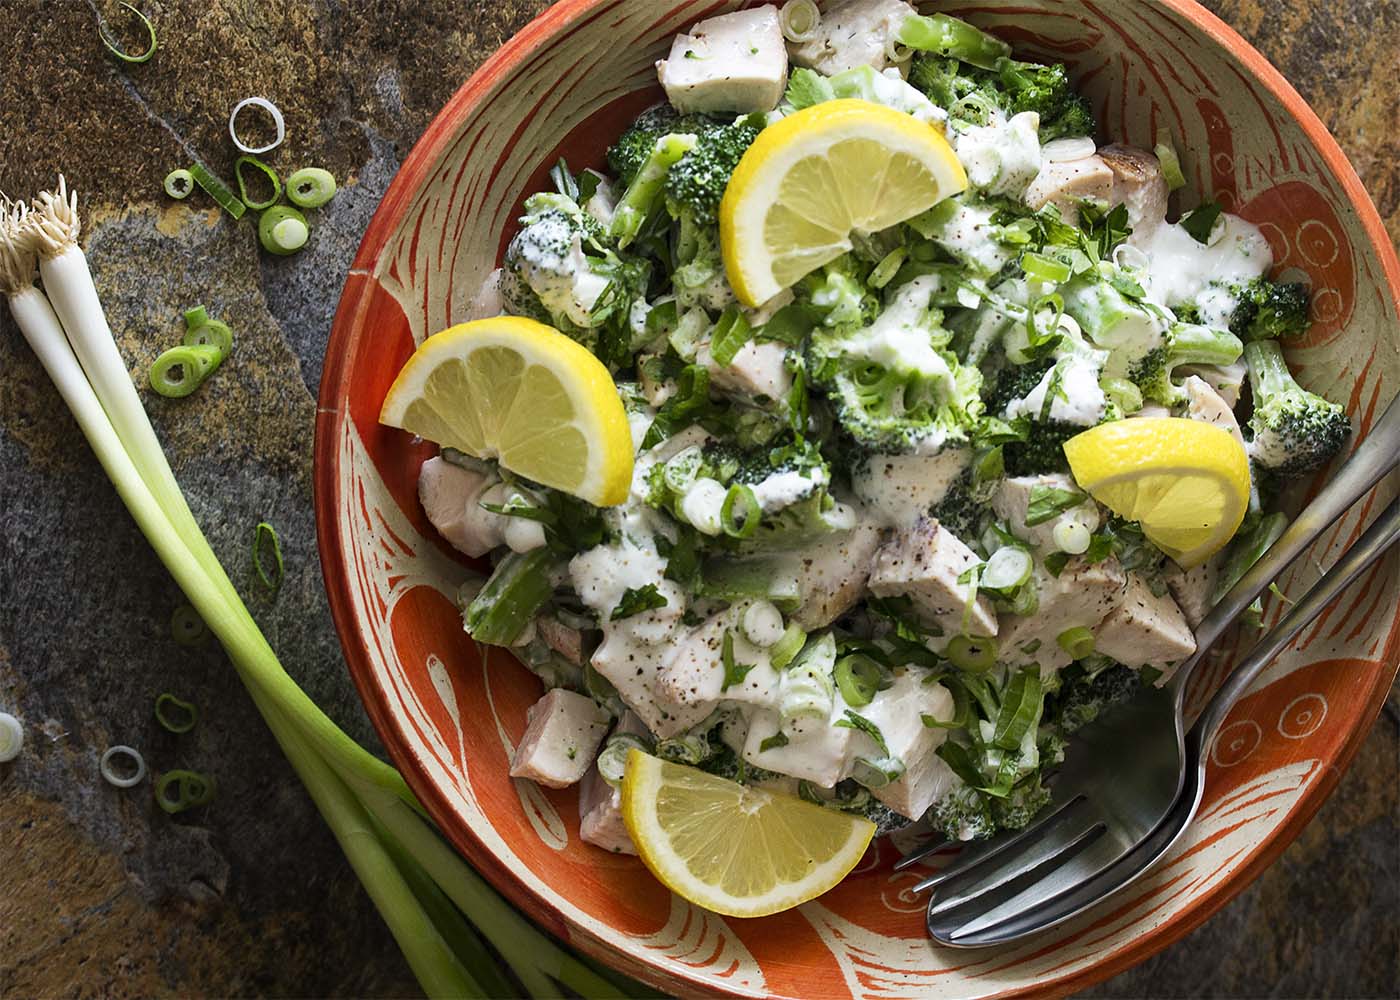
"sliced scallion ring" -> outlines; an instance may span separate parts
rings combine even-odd
[[[863,654],[855,653],[838,659],[834,668],[834,679],[843,699],[849,707],[858,708],[869,704],[874,698],[879,689],[883,677],[883,673],[878,663],[872,658]]]
[[[814,38],[821,24],[821,12],[814,0],[789,0],[780,8],[779,15],[780,27],[785,38],[793,43],[801,43]]]
[[[944,654],[953,665],[962,670],[975,673],[986,672],[996,665],[997,645],[994,639],[958,635],[949,642]]]
[[[185,312],[184,317],[187,330],[181,342],[186,346],[212,346],[218,349],[222,359],[229,355],[232,345],[232,334],[230,328],[220,321],[209,318],[205,307],[201,305]]]
[[[210,634],[206,624],[196,610],[191,605],[181,605],[174,610],[171,619],[171,630],[174,641],[181,646],[192,647],[203,643]]]
[[[157,720],[164,729],[175,734],[182,734],[191,731],[199,720],[199,711],[197,706],[178,698],[168,692],[164,692],[155,699],[154,713]]]
[[[163,187],[168,196],[178,200],[183,200],[193,191],[195,184],[193,176],[188,169],[179,168],[169,172],[164,179]]]
[[[124,62],[131,64],[145,63],[153,57],[158,47],[156,31],[150,20],[140,11],[129,3],[122,2],[121,6],[132,12],[134,16],[142,22],[148,34],[148,48],[139,54],[132,55],[122,51],[108,33],[105,23],[99,15],[99,34],[104,45],[111,53]]]
[[[166,812],[172,815],[205,805],[213,799],[215,788],[213,779],[194,771],[177,769],[162,774],[155,784],[155,796],[157,804]]]
[[[739,539],[748,539],[758,530],[762,511],[754,492],[749,486],[742,484],[735,484],[730,487],[721,506],[720,515],[721,526],[726,535]]]
[[[316,167],[300,168],[289,176],[286,183],[287,197],[293,204],[302,208],[316,208],[325,204],[333,198],[337,191],[337,186],[334,176],[327,170]]]
[[[146,764],[141,754],[133,748],[123,745],[116,745],[105,751],[99,761],[99,773],[108,783],[118,788],[130,788],[140,783],[146,775]],[[119,759],[125,763],[118,764]]]
[[[1057,644],[1075,660],[1079,660],[1093,653],[1095,648],[1095,636],[1089,628],[1080,626],[1068,629],[1057,636]]]
[[[283,205],[277,205],[264,212],[259,221],[259,240],[264,249],[271,253],[279,255],[288,255],[301,249],[306,243],[309,237],[309,228],[304,216],[296,209]]]
[[[181,398],[192,393],[219,364],[221,356],[217,347],[202,345],[190,346],[183,345],[169,349],[160,355],[152,365],[149,374],[150,384],[157,393],[168,398]]]
[[[999,591],[1008,590],[1023,585],[1030,577],[1033,570],[1033,561],[1031,556],[1026,550],[1014,545],[1007,545],[996,550],[988,560],[983,570],[980,583],[984,589]]]
[[[1158,130],[1154,152],[1158,159],[1163,178],[1167,184],[1169,192],[1173,192],[1188,185],[1169,130]]]
[[[283,580],[285,569],[279,538],[275,529],[267,522],[261,522],[256,526],[252,548],[252,559],[255,572],[263,586],[272,591],[279,589]],[[272,563],[270,572],[265,564],[264,551],[270,552]]]
[[[285,136],[285,123],[281,112],[272,102],[262,97],[250,97],[239,102],[232,110],[229,121],[229,131],[233,142],[240,152],[247,154],[261,154],[269,152],[281,144]],[[272,120],[275,130],[275,136],[272,142],[256,147],[247,144],[239,136],[237,130],[237,120],[241,112],[248,107],[256,107],[266,112]]]
[[[196,184],[207,193],[226,211],[236,220],[241,218],[246,210],[246,206],[225,183],[200,163],[196,162],[191,164],[189,170]]]
[[[22,725],[17,718],[7,713],[0,713],[0,763],[5,763],[13,760],[18,757],[24,742],[24,733]]]
[[[270,167],[252,155],[239,156],[235,163],[235,175],[239,188],[240,198],[247,207],[256,211],[267,209],[276,204],[282,194],[282,184],[276,172]],[[266,199],[253,201],[248,190],[247,178],[244,173],[245,166],[252,166],[262,173],[271,185],[271,192]]]

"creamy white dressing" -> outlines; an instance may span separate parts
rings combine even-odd
[[[581,238],[571,228],[567,220],[556,215],[545,215],[532,225],[541,238],[523,240],[518,243],[521,274],[551,315],[561,315],[582,326],[589,324],[591,313],[607,286],[609,279],[594,273],[582,248]],[[547,249],[546,245],[569,246],[566,256]]]
[[[916,372],[928,378],[938,380],[951,389],[952,373],[949,365],[933,345],[931,337],[930,307],[932,298],[939,290],[942,281],[935,274],[915,278],[899,288],[880,314],[872,324],[844,339],[839,345],[840,349],[852,357],[866,359],[887,369]]]
[[[897,68],[887,68],[881,73],[872,73],[869,78],[870,98],[883,105],[908,114],[918,120],[934,124],[946,122],[948,118],[947,112],[936,106],[920,91],[905,80]]]
[[[1178,224],[1160,226],[1143,248],[1151,260],[1146,288],[1149,300],[1161,306],[1195,303],[1214,281],[1227,284],[1244,282],[1266,275],[1273,266],[1273,256],[1267,240],[1258,227],[1236,216],[1225,214],[1213,233],[1209,245],[1203,245]],[[1215,307],[1217,311],[1222,303],[1216,300]]]
[[[1082,348],[1057,355],[1057,363],[1024,399],[1014,400],[1006,407],[1005,417],[1010,420],[1024,415],[1040,421],[1050,387],[1058,381],[1059,385],[1050,402],[1049,419],[1081,426],[1094,426],[1102,420],[1108,400],[1098,380],[1109,353]]]
[[[939,206],[935,211],[951,213],[948,219],[933,238],[953,256],[983,274],[990,275],[998,273],[1014,255],[1014,251],[991,237],[995,227],[991,221],[997,209],[989,205],[959,198],[945,204],[952,207]]]
[[[766,513],[784,508],[809,497],[818,489],[828,484],[829,474],[824,467],[815,467],[807,472],[789,471],[775,474],[751,486],[761,509]]]
[[[1033,112],[1025,112],[1003,122],[997,114],[988,125],[970,127],[952,136],[954,149],[967,174],[970,186],[993,195],[1020,197],[1039,173],[1043,164],[1039,132],[1039,115]]]

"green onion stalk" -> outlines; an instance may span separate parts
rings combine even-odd
[[[0,209],[0,283],[17,323],[74,416],[97,457],[142,532],[203,621],[224,646],[266,722],[394,936],[424,991],[434,997],[491,997],[516,994],[485,941],[504,958],[530,997],[556,996],[562,987],[587,997],[620,997],[630,995],[550,939],[507,904],[442,840],[399,773],[358,745],[324,714],[287,673],[249,613],[189,509],[117,349],[80,247],[76,197],[60,177],[56,192],[42,193],[32,207],[6,202]],[[35,286],[35,256],[44,289]]]

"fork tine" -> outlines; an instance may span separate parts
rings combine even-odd
[[[963,947],[989,946],[1042,928],[1025,920],[1033,910],[1043,912],[1109,870],[1124,857],[1124,845],[1116,838],[1101,838],[1066,865],[1058,868],[1018,893],[979,914],[972,920],[941,933],[930,925],[930,933],[942,943]],[[1070,917],[1075,911],[1064,912],[1058,907],[1047,915],[1046,927]]]
[[[944,838],[936,840],[921,846],[895,863],[894,871],[902,871],[910,867],[928,857],[959,846],[959,842]]]
[[[1005,852],[1020,845],[1029,839],[1042,835],[1069,815],[1071,810],[1086,800],[1083,795],[1079,795],[1037,817],[1033,823],[1004,840],[993,841],[985,848],[965,848],[963,854],[946,868],[924,879],[913,887],[913,891],[918,892],[935,887],[956,876],[966,873],[985,862],[993,860]]]
[[[1037,873],[1048,867],[1057,868],[1102,837],[1107,828],[1097,817],[1088,825],[1065,824],[1055,830],[1055,835],[1002,862],[987,877],[979,879],[968,888],[954,892],[947,896],[936,895],[932,898],[927,912],[930,923],[935,917],[973,902],[987,895]],[[1038,881],[1022,893],[1033,892],[1040,883]],[[1072,832],[1065,832],[1065,826],[1071,827]]]

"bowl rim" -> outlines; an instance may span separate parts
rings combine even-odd
[[[541,44],[592,12],[617,0],[560,0],[545,9],[487,58],[436,114],[404,160],[376,210],[353,261],[329,335],[318,399],[313,457],[313,499],[322,574],[339,643],[360,698],[390,758],[444,835],[512,905],[565,941],[655,987],[724,996],[710,979],[665,973],[571,923],[499,861],[469,829],[458,824],[445,796],[420,766],[378,696],[368,651],[359,641],[350,578],[341,565],[342,537],[335,511],[340,501],[338,468],[339,440],[348,414],[341,403],[353,355],[344,346],[356,327],[373,265],[411,201],[419,181],[450,140],[456,115],[475,103],[535,52]],[[1391,667],[1379,671],[1366,697],[1362,720],[1347,733],[1333,761],[1252,857],[1229,879],[1114,956],[1050,983],[1021,986],[1003,996],[1065,996],[1103,981],[1164,950],[1209,919],[1275,861],[1313,818],[1349,767],[1381,711],[1400,665],[1400,629],[1393,629],[1380,659]],[[1322,120],[1275,66],[1230,26],[1195,0],[1140,0],[1158,3],[1183,17],[1217,45],[1234,55],[1295,119],[1339,183],[1378,259],[1392,310],[1400,321],[1400,259],[1376,208],[1349,159]]]

